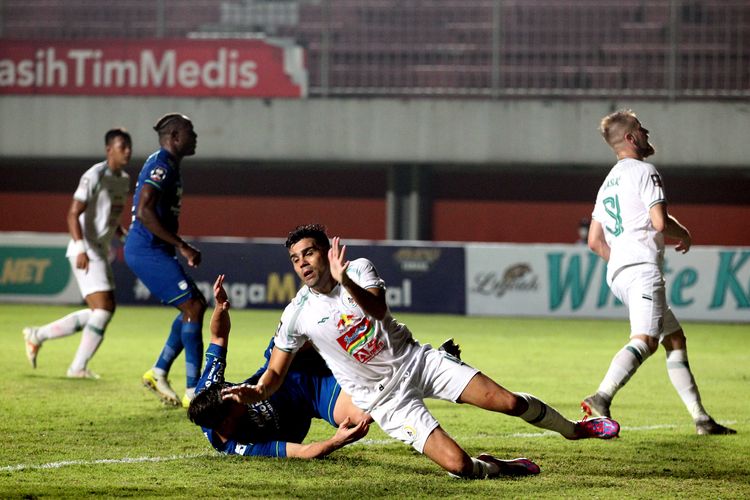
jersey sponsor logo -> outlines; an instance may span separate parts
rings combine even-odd
[[[662,181],[660,175],[656,174],[652,174],[650,177],[655,187],[663,188]]]
[[[358,307],[356,302],[351,295],[347,294],[346,294],[344,298],[344,304],[350,308],[354,308]]]
[[[417,436],[417,432],[416,429],[410,426],[404,426],[403,429],[404,433],[407,435],[408,439],[412,441],[412,442],[416,440]]]
[[[150,179],[155,182],[162,182],[166,177],[167,172],[165,171],[167,170],[162,167],[154,167],[156,168],[152,169],[149,175]]]
[[[280,425],[279,416],[269,401],[262,401],[254,404],[247,405],[248,412],[247,415],[250,421],[259,429],[264,429],[271,426],[275,429],[280,429]]]
[[[373,326],[369,318],[363,318],[355,323],[354,318],[350,315],[342,315],[338,325],[340,330],[343,326],[346,328],[342,335],[337,338],[339,345],[359,362],[366,363],[379,353],[385,346],[384,342],[374,337],[375,333]]]
[[[354,317],[353,315],[349,315],[341,314],[339,320],[337,324],[338,331],[342,331],[353,324]]]

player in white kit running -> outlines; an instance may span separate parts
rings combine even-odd
[[[678,240],[676,250],[683,253],[689,251],[692,241],[689,231],[667,212],[667,204],[661,177],[653,165],[642,161],[655,151],[649,140],[648,133],[631,110],[613,112],[601,119],[600,132],[619,160],[606,177],[597,195],[588,237],[589,247],[607,262],[607,281],[613,294],[628,307],[631,327],[630,340],[615,356],[596,393],[583,399],[581,406],[587,415],[610,416],[610,404],[617,391],[624,386],[644,361],[657,350],[660,342],[665,348],[667,369],[671,381],[693,418],[698,434],[735,434],[733,430],[716,423],[703,408],[699,392],[688,363],[686,339],[680,324],[667,304],[663,272],[664,236]]]
[[[72,363],[67,371],[67,376],[73,378],[99,378],[86,366],[102,342],[104,333],[115,311],[114,282],[110,261],[111,240],[115,236],[122,238],[127,232],[120,224],[120,218],[126,203],[130,186],[129,177],[124,168],[129,163],[132,152],[132,141],[130,135],[125,129],[117,128],[108,131],[105,135],[106,160],[92,166],[81,177],[67,215],[67,222],[71,237],[66,254],[82,295],[88,307],[74,312],[44,326],[23,328],[27,356],[32,366],[36,368],[38,352],[45,340],[63,338],[83,329],[81,341]]]
[[[424,400],[430,398],[470,404],[489,410],[520,417],[533,425],[558,432],[568,439],[597,437],[605,439],[617,436],[620,426],[608,417],[577,422],[566,419],[554,409],[530,394],[516,394],[505,389],[480,372],[454,357],[415,340],[407,327],[393,319],[385,300],[385,286],[371,262],[365,259],[347,261],[338,237],[330,244],[322,225],[298,226],[288,237],[286,244],[293,267],[304,285],[282,315],[268,367],[256,385],[234,386],[223,391],[224,398],[246,403],[263,400],[278,389],[296,352],[309,340],[324,359],[344,391],[351,395],[355,405],[368,412],[379,426],[391,436],[413,446],[453,475],[469,478],[538,474],[539,467],[526,458],[504,461],[487,454],[472,458],[442,429],[425,405]]]

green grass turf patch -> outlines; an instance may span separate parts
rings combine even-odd
[[[376,497],[665,498],[750,498],[750,418],[750,329],[749,325],[685,323],[691,365],[707,408],[715,418],[740,432],[734,436],[697,436],[688,414],[668,379],[662,350],[649,359],[616,398],[611,410],[623,427],[620,438],[609,442],[591,440],[571,442],[513,418],[461,405],[432,401],[428,404],[444,428],[473,455],[487,451],[504,458],[525,456],[539,463],[543,473],[534,478],[469,481],[451,479],[432,462],[373,427],[366,438],[320,461],[253,459],[217,455],[181,409],[165,408],[140,383],[140,378],[157,357],[176,311],[166,307],[119,307],[90,368],[103,376],[96,381],[66,379],[64,374],[77,348],[80,334],[43,344],[35,371],[25,359],[21,327],[42,324],[76,309],[72,307],[0,304],[0,348],[3,370],[0,388],[0,497],[221,497],[372,498]],[[437,344],[453,336],[463,349],[463,358],[509,389],[533,393],[571,418],[579,418],[579,399],[595,390],[614,353],[627,341],[627,321],[484,318],[407,314],[397,315],[423,343]],[[278,322],[280,311],[242,311],[234,311],[227,378],[234,382],[248,377],[261,364],[263,351]],[[184,357],[179,357],[171,373],[172,384],[181,396],[184,385]],[[333,428],[317,420],[307,440],[323,439],[333,434]]]

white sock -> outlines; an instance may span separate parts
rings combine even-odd
[[[85,369],[88,362],[97,350],[103,339],[103,335],[106,328],[112,317],[112,312],[102,309],[94,309],[91,313],[90,317],[83,330],[81,340],[74,359],[69,369],[76,371],[80,371]]]
[[[92,311],[89,309],[82,309],[50,323],[46,325],[42,326],[37,329],[36,336],[39,341],[43,341],[61,337],[68,336],[81,330],[88,321]]]
[[[651,354],[650,350],[645,342],[639,339],[631,339],[621,350],[616,353],[605,376],[596,392],[611,401],[617,391],[625,385],[640,366]]]
[[[699,392],[693,376],[689,366],[686,349],[676,349],[671,351],[667,351],[666,358],[667,369],[670,380],[690,413],[694,421],[705,421],[710,419],[710,417],[702,406]]]
[[[532,395],[525,393],[517,393],[515,394],[528,402],[528,409],[520,417],[527,422],[535,426],[545,429],[557,432],[567,438],[571,439],[575,437],[575,422],[571,421],[564,417],[555,409]]]

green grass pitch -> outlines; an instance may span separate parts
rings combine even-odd
[[[366,438],[319,461],[231,458],[215,453],[182,409],[165,408],[140,385],[140,375],[154,363],[176,311],[163,307],[120,307],[90,368],[102,375],[100,381],[68,380],[64,375],[80,339],[79,335],[46,343],[40,351],[38,369],[32,370],[24,356],[21,327],[48,322],[74,310],[65,306],[0,305],[0,349],[3,369],[0,384],[0,498],[108,496],[222,498],[238,497],[291,498],[443,498],[750,498],[750,327],[746,324],[685,323],[691,364],[706,407],[718,421],[737,429],[736,436],[697,436],[688,414],[668,380],[662,350],[649,359],[618,396],[611,410],[622,425],[621,437],[611,441],[590,440],[571,442],[514,418],[454,404],[434,401],[428,404],[444,428],[473,455],[487,451],[503,458],[525,456],[539,463],[543,473],[531,478],[468,481],[451,479],[432,462],[373,427]],[[462,345],[463,358],[511,390],[533,393],[571,418],[579,418],[579,399],[595,390],[614,353],[627,341],[627,321],[483,318],[430,315],[399,314],[421,342],[436,345],[449,336]],[[261,362],[262,352],[277,324],[280,311],[234,311],[227,379],[237,381],[254,372]],[[179,394],[184,388],[184,357],[179,357],[170,376]],[[308,441],[328,437],[334,430],[322,421],[314,422]]]

